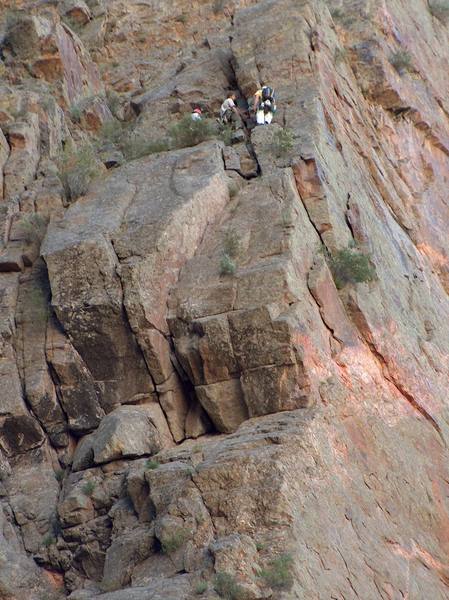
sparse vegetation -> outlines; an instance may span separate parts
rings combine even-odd
[[[99,167],[92,147],[87,144],[77,149],[65,149],[59,160],[59,175],[69,199],[74,200],[86,193],[92,179],[99,174]]]
[[[43,238],[45,234],[46,223],[42,216],[33,212],[22,217],[18,222],[18,224],[24,236],[24,240],[29,244],[36,243],[40,243]]]
[[[154,470],[158,468],[160,465],[161,464],[157,461],[152,459],[148,459],[145,463],[145,468],[150,470]]]
[[[341,22],[344,26],[348,27],[356,21],[356,16],[341,8],[335,8],[330,11],[332,17],[334,21]]]
[[[224,253],[220,261],[220,275],[231,275],[235,274],[236,270],[236,265],[233,259],[226,253]]]
[[[71,107],[69,113],[70,111],[70,117],[73,122],[78,123],[80,122],[82,115],[82,107],[80,104],[76,104]]]
[[[291,152],[293,150],[294,140],[293,132],[289,129],[285,128],[280,129],[275,132],[272,145],[275,156],[279,158],[288,156]]]
[[[176,21],[182,23],[182,24],[186,24],[188,20],[188,16],[186,13],[182,13],[176,17]]]
[[[91,497],[96,487],[96,485],[94,481],[90,480],[85,484],[83,485],[82,490],[83,494],[89,497]]]
[[[235,197],[237,195],[239,191],[239,187],[237,183],[233,180],[230,180],[228,185],[229,195],[231,199]]]
[[[121,105],[121,101],[120,96],[118,93],[113,90],[108,90],[106,93],[106,101],[109,108],[112,114],[117,118],[117,114],[119,109]]]
[[[144,156],[169,150],[169,144],[167,140],[146,140],[140,137],[130,137],[121,145],[121,149],[124,155],[127,160],[133,160]]]
[[[174,148],[181,148],[193,146],[212,138],[216,133],[216,129],[212,120],[208,119],[202,119],[197,121],[193,121],[190,114],[186,114],[181,120],[170,128],[170,136],[172,140],[172,144]]]
[[[58,482],[62,482],[63,478],[64,480],[65,470],[63,469],[58,469],[55,473],[55,477]]]
[[[430,0],[429,5],[429,9],[432,15],[443,23],[447,23],[449,20],[449,0]]]
[[[401,49],[394,52],[390,55],[389,60],[390,64],[395,68],[399,75],[403,75],[407,72],[412,70],[412,58],[409,52]]]
[[[195,588],[195,592],[197,595],[201,595],[205,593],[207,591],[208,587],[208,583],[204,581],[202,581],[198,583]]]
[[[238,600],[241,595],[242,589],[240,585],[236,581],[234,576],[226,572],[218,572],[214,579],[214,589],[219,596],[227,600]]]
[[[334,54],[334,61],[336,65],[338,65],[346,61],[348,53],[346,49],[344,48],[336,48]]]
[[[161,540],[161,544],[162,552],[166,554],[170,554],[178,550],[187,540],[190,533],[186,530],[181,528],[174,531],[162,539]]]
[[[276,589],[285,589],[290,587],[293,582],[292,570],[293,562],[293,558],[288,554],[283,554],[270,562],[267,568],[261,571],[260,575],[271,588]]]
[[[265,545],[261,542],[258,542],[257,541],[256,546],[257,551],[261,551],[265,549]]]
[[[214,0],[214,1],[212,9],[214,14],[217,15],[224,10],[225,6],[225,0]]]
[[[332,256],[328,256],[328,262],[336,285],[338,289],[342,289],[347,284],[359,283],[371,281],[375,279],[375,270],[371,264],[369,256],[359,251],[355,248],[348,247],[341,250]]]
[[[234,132],[233,124],[229,123],[225,123],[227,124],[221,124],[220,127],[220,137],[226,146],[228,146],[232,145],[232,140]]]
[[[6,22],[6,30],[8,31],[21,21],[25,14],[22,10],[11,9],[6,12],[5,24]]]
[[[110,119],[103,124],[100,130],[99,135],[99,141],[100,145],[110,144],[119,146],[122,142],[127,132],[127,125],[115,119]]]
[[[240,238],[235,229],[231,228],[226,231],[224,238],[224,242],[223,245],[225,254],[232,258],[236,258],[240,251]]]
[[[49,534],[48,534],[44,537],[42,541],[42,545],[47,548],[55,544],[57,540],[56,539],[50,532]]]

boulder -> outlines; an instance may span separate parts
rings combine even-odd
[[[236,430],[243,421],[248,418],[248,413],[243,394],[240,382],[237,378],[204,386],[197,386],[196,391],[199,400],[204,409],[218,431],[228,433]]]
[[[96,431],[88,437],[86,442],[76,450],[74,457],[74,469],[81,464],[85,466],[89,459],[83,462],[82,457],[89,456],[94,464],[102,464],[125,457],[135,457],[155,454],[163,448],[168,447],[174,443],[164,415],[159,405],[153,402],[153,404],[134,406],[122,406],[104,417]]]

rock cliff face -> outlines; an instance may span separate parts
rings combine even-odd
[[[263,599],[443,599],[449,597],[449,246],[447,234],[449,219],[449,4],[443,0],[111,0],[5,1],[0,9],[0,244],[0,599],[5,600],[84,599],[119,600]],[[240,131],[194,144],[165,144],[173,125],[196,106],[215,116],[227,91],[236,90],[243,111],[261,80],[275,87],[279,107],[272,126],[254,128],[247,115]],[[363,257],[366,277],[351,278],[352,259]],[[347,261],[344,278],[337,271],[338,259]]]

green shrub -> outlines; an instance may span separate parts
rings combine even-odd
[[[92,496],[95,489],[96,485],[94,481],[90,480],[82,487],[82,491],[86,496],[90,497]]]
[[[150,470],[154,470],[158,468],[160,465],[160,463],[158,461],[150,459],[148,459],[145,464],[145,468]]]
[[[181,148],[193,146],[213,137],[216,133],[216,128],[213,121],[209,119],[193,120],[192,119],[190,114],[186,114],[181,120],[170,128],[170,136],[173,142],[173,148]]]
[[[242,588],[236,581],[234,576],[226,572],[218,572],[214,579],[214,589],[220,597],[224,598],[227,600],[238,600],[242,592]]]
[[[119,94],[113,90],[108,90],[106,93],[106,101],[109,108],[113,116],[117,117],[117,113],[121,105],[121,99]]]
[[[272,560],[267,568],[261,571],[260,575],[271,588],[276,589],[285,589],[291,587],[293,581],[293,577],[291,572],[293,563],[293,558],[288,554],[284,554],[273,560]]]
[[[223,245],[225,254],[232,258],[236,258],[240,251],[240,238],[234,228],[231,228],[226,231],[224,238],[224,242]]]
[[[272,146],[273,151],[276,157],[286,157],[292,152],[294,144],[294,138],[293,133],[290,129],[282,128],[281,130],[277,130],[274,135]]]
[[[399,75],[403,75],[406,71],[411,71],[413,67],[412,64],[412,58],[409,52],[405,50],[397,50],[390,55],[389,60],[390,64],[395,68]]]
[[[214,14],[217,15],[224,10],[225,4],[225,0],[214,0],[213,7],[212,9]]]
[[[36,243],[40,243],[43,238],[45,234],[46,228],[46,222],[44,218],[40,215],[35,213],[31,213],[22,217],[18,222],[20,229],[23,234],[24,240],[29,244]]]
[[[208,587],[208,586],[207,582],[203,581],[202,581],[198,583],[195,588],[195,592],[197,595],[201,595],[205,593],[207,591]]]
[[[330,13],[334,21],[341,22],[343,25],[348,27],[356,21],[356,17],[355,14],[351,14],[343,9],[339,8],[331,9]]]
[[[219,136],[226,146],[231,146],[233,137],[234,131],[233,125],[230,123],[226,123],[224,124],[220,124],[220,131]]]
[[[137,137],[130,137],[121,147],[122,152],[127,160],[133,160],[152,154],[162,152],[169,150],[169,144],[167,140],[147,140]]]
[[[346,61],[348,53],[346,49],[344,48],[336,48],[334,54],[334,61],[336,65],[338,65]]]
[[[69,113],[70,111],[70,117],[73,122],[79,123],[81,119],[82,113],[82,107],[80,104],[76,104],[71,107]]]
[[[229,180],[228,187],[229,195],[231,199],[238,195],[240,189],[237,183],[233,180]]]
[[[329,265],[336,285],[339,290],[348,284],[366,282],[371,281],[375,279],[375,271],[370,262],[369,256],[353,248],[348,247],[339,251],[333,256],[328,257]]]
[[[226,253],[224,253],[221,259],[220,264],[220,275],[231,275],[235,274],[236,270],[236,265],[233,259]]]
[[[429,9],[432,15],[445,24],[449,19],[449,0],[432,0],[429,4]]]
[[[189,535],[188,531],[184,529],[177,529],[172,533],[162,539],[161,540],[161,544],[162,552],[166,554],[170,554],[174,552],[180,548],[187,540]]]
[[[57,540],[56,539],[53,535],[49,533],[43,538],[42,543],[43,546],[48,548],[50,546],[55,544]]]
[[[181,24],[186,24],[188,20],[188,15],[185,13],[181,13],[183,14],[178,15],[175,20],[178,22],[183,23]]]
[[[24,11],[19,9],[9,9],[6,13],[5,21],[6,25],[6,29],[7,31],[11,29],[21,21],[26,15]]]
[[[55,477],[58,482],[62,482],[62,481],[64,478],[65,474],[65,470],[63,469],[58,469],[55,473]]]
[[[99,167],[92,147],[87,144],[77,149],[66,149],[59,160],[59,176],[62,182],[67,195],[72,201],[86,193],[92,179],[99,174]]]
[[[101,145],[107,144],[110,145],[120,145],[127,131],[127,125],[120,122],[115,119],[110,119],[103,124],[99,132],[99,140]]]

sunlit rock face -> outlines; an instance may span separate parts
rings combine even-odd
[[[0,333],[2,393],[0,403],[0,597],[9,600],[56,598],[119,600],[259,599],[445,598],[449,595],[448,523],[449,244],[447,239],[449,159],[448,8],[443,0],[328,0],[118,1],[66,0],[49,3],[2,2],[0,35]],[[254,93],[263,81],[276,90],[278,110],[271,125],[255,127],[251,114]],[[197,107],[212,118],[209,135],[174,144],[173,126]],[[228,91],[236,91],[244,127],[219,134],[215,118]]]

